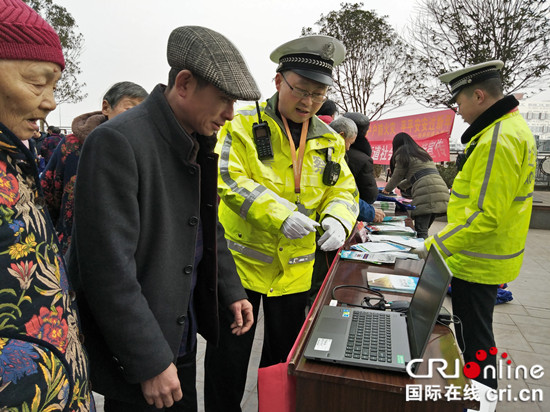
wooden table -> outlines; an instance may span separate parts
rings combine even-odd
[[[392,266],[367,265],[367,263],[341,260],[337,257],[331,269],[306,322],[305,328],[296,345],[296,349],[289,363],[289,374],[296,377],[296,411],[301,412],[313,411],[348,412],[370,411],[374,412],[427,411],[452,411],[463,412],[464,408],[479,410],[479,402],[471,400],[465,402],[460,395],[460,400],[448,402],[444,395],[445,388],[452,384],[462,388],[471,382],[460,373],[457,379],[444,379],[436,371],[433,378],[410,378],[407,373],[394,372],[346,366],[307,360],[302,356],[313,326],[322,306],[330,303],[333,286],[345,284],[364,284],[362,271],[394,272]],[[446,371],[449,375],[455,375],[455,360],[460,358],[458,346],[451,331],[446,326],[436,325],[425,353],[424,360],[431,358],[447,359],[449,366]],[[441,400],[406,400],[407,385],[421,385],[424,393],[426,384],[441,389]],[[337,296],[340,301],[359,304],[367,292],[357,289],[338,289]],[[410,295],[386,294],[386,300],[410,300]],[[426,375],[428,371],[428,363],[423,361],[416,373]],[[463,363],[460,359],[459,370],[461,371]]]

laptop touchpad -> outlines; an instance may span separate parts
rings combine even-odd
[[[342,334],[346,332],[348,323],[345,319],[335,319],[325,318],[322,319],[318,329],[319,332],[325,332],[337,334]]]

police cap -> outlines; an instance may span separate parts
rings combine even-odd
[[[499,60],[492,60],[442,74],[438,77],[442,82],[450,85],[452,97],[449,102],[453,102],[462,89],[466,87],[486,80],[492,78],[500,78],[500,70],[505,64]]]
[[[302,76],[307,78],[329,86],[333,84],[332,75],[333,67],[339,64],[344,60],[346,51],[344,45],[340,41],[333,37],[324,35],[311,35],[298,38],[285,43],[278,47],[271,53],[270,58],[273,62],[278,63],[277,72],[281,72],[286,70],[290,70]]]

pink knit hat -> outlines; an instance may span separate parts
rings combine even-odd
[[[52,62],[60,65],[63,70],[65,63],[59,38],[57,34],[49,24],[35,11],[20,0],[0,0],[0,59],[11,60],[31,60]]]

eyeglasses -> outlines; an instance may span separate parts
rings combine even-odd
[[[316,93],[312,93],[307,91],[300,88],[295,87],[291,86],[282,73],[281,74],[283,79],[290,89],[293,96],[301,100],[306,98],[311,97],[312,101],[316,103],[322,103],[327,100],[327,96],[324,94]]]

